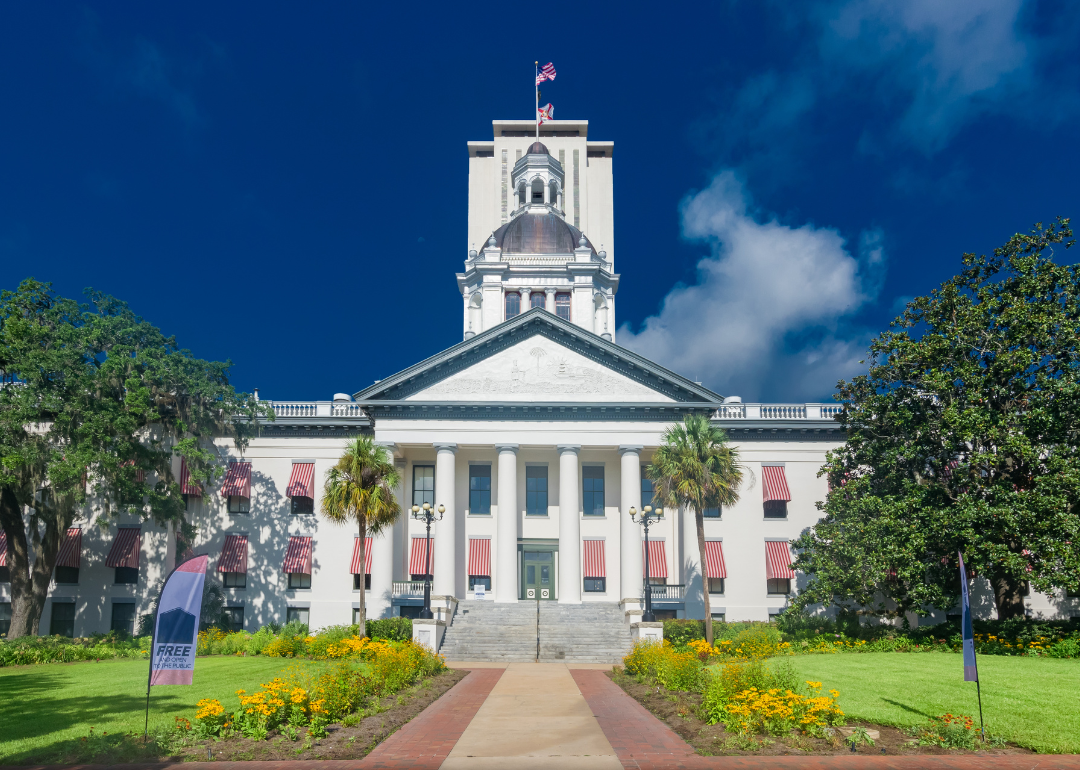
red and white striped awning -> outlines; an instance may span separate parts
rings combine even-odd
[[[468,569],[467,574],[470,576],[491,576],[490,561],[490,538],[469,538],[469,544]]]
[[[764,501],[791,501],[791,496],[786,480],[784,466],[766,466],[762,467]]]
[[[666,559],[663,540],[650,539],[648,544],[649,548],[648,556],[649,562],[649,578],[668,578]],[[644,574],[644,562],[645,546],[643,541],[643,576]]]
[[[605,563],[604,540],[583,540],[583,578],[605,578]]]
[[[312,538],[304,536],[292,536],[289,540],[287,551],[283,565],[283,571],[288,574],[310,574],[312,570]]]
[[[81,560],[81,538],[82,532],[81,528],[75,527],[67,530],[61,544],[57,558],[56,565],[62,567],[80,568]]]
[[[6,566],[7,540],[6,532],[0,529],[0,567]]]
[[[767,579],[793,579],[795,574],[791,567],[792,558],[788,541],[765,541],[766,553]]]
[[[711,579],[722,578],[726,578],[726,566],[724,560],[722,548],[722,542],[717,540],[705,540],[706,577]]]
[[[292,470],[285,494],[289,497],[305,497],[314,499],[314,462],[293,462]]]
[[[141,540],[141,528],[120,528],[114,541],[106,560],[106,567],[113,568],[127,567],[138,569]]]
[[[222,573],[247,573],[248,539],[246,535],[228,535],[223,546],[221,556],[218,563],[218,571]]]
[[[176,562],[181,562],[186,561],[195,555],[192,548],[184,539],[179,531],[176,534],[176,550],[179,555]]]
[[[136,472],[136,479],[139,483],[143,483],[145,480],[145,471],[142,469],[138,469]],[[135,459],[130,459],[123,462],[121,466],[131,466],[135,465]]]
[[[414,536],[412,540],[409,571],[410,575],[421,575],[425,574],[425,544],[428,540],[423,536]],[[428,562],[431,566],[432,572],[434,563],[434,545],[435,539],[433,536],[430,541],[431,545],[431,556]]]
[[[363,572],[361,572],[360,551],[360,538],[354,535],[354,549],[351,562],[351,574],[371,574],[372,560],[372,538],[368,537],[364,538],[364,561]]]
[[[202,489],[198,484],[190,482],[190,473],[185,458],[181,458],[180,486],[182,494],[197,497],[202,497]]]
[[[222,497],[237,496],[250,499],[251,475],[251,462],[230,462],[221,489]]]

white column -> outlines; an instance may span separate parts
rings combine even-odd
[[[432,524],[432,535],[435,539],[433,581],[432,593],[441,596],[455,596],[457,570],[456,559],[456,527],[455,504],[456,495],[455,478],[455,460],[457,445],[453,443],[434,443],[437,453],[435,475],[435,510],[441,505],[445,506],[445,512],[442,520]]]
[[[532,290],[529,288],[520,288],[521,304],[521,312],[523,313],[531,309],[530,298]]]
[[[559,445],[557,448],[560,458],[559,517],[559,591],[558,602],[563,603],[581,603],[582,581],[580,559],[580,494],[578,445]]]
[[[556,288],[546,288],[545,290],[546,298],[545,309],[549,312],[554,314],[556,312],[555,301]]]
[[[496,602],[516,602],[518,597],[517,542],[518,537],[517,482],[517,444],[504,444],[496,446],[498,461],[497,529],[496,533],[494,597]]]
[[[410,482],[406,477],[407,464],[405,459],[395,459],[395,467],[401,479],[400,494],[399,498],[402,508],[402,512],[394,526],[393,545],[392,579],[403,580],[408,580],[410,576],[406,574],[409,556],[408,552],[409,544],[408,530],[411,513],[411,499],[405,491],[412,488]]]
[[[621,584],[617,595],[623,600],[628,599],[639,600],[642,595],[642,577],[643,573],[640,525],[633,522],[629,515],[629,509],[633,507],[640,512],[642,507],[641,493],[640,456],[642,446],[620,446],[621,464],[621,495],[622,507],[620,519],[620,572]]]
[[[544,204],[551,204],[550,197],[550,186],[546,182],[543,186],[544,194]]]
[[[366,608],[367,616],[374,619],[389,616],[392,603],[392,591],[394,548],[394,525],[385,528],[381,533],[372,535],[372,560],[371,587]],[[393,489],[393,493],[402,510],[402,517],[407,516],[402,499],[402,485],[400,479],[398,486]],[[387,450],[392,461],[395,448],[393,443],[376,442]]]
[[[682,523],[683,561],[682,580],[685,584],[685,608],[687,618],[704,618],[704,594],[705,586],[703,578],[703,567],[701,563],[697,537],[696,517],[693,509],[680,509],[671,513],[674,519],[681,519]]]

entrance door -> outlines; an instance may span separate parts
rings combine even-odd
[[[554,599],[554,560],[552,551],[533,551],[525,550],[523,554],[523,574],[524,599]]]

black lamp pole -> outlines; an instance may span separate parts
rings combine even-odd
[[[438,518],[435,518],[435,514],[430,503],[425,502],[422,507],[414,504],[411,510],[414,519],[424,521],[426,526],[425,559],[424,590],[424,605],[419,615],[419,619],[433,619],[434,615],[431,609],[430,595],[431,583],[431,567],[430,538],[431,525],[435,521],[441,521],[446,507],[441,504],[438,509]]]
[[[652,609],[651,586],[649,582],[650,571],[649,566],[649,526],[654,521],[659,521],[663,516],[663,508],[658,507],[654,510],[651,506],[645,505],[639,517],[637,510],[632,506],[629,511],[631,518],[636,523],[643,524],[645,537],[645,576],[644,580],[645,588],[645,605],[642,617],[642,622],[655,622],[655,616]]]

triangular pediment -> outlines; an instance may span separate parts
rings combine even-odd
[[[720,402],[718,395],[600,337],[575,326],[542,309],[534,309],[355,394],[359,402],[463,403],[578,403],[589,404],[622,403],[659,404]]]

